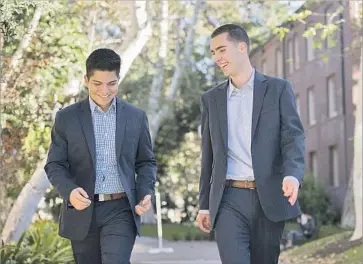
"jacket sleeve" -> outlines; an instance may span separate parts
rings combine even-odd
[[[64,126],[61,119],[61,114],[60,116],[59,111],[56,115],[55,122],[52,129],[51,134],[51,143],[49,149],[47,161],[45,167],[46,174],[50,182],[54,187],[59,194],[66,200],[68,200],[72,190],[78,187],[74,182],[69,171],[67,138],[64,132],[63,133]]]
[[[213,157],[213,153],[210,134],[209,121],[209,110],[205,101],[205,99],[202,95],[201,100],[201,130],[202,142],[201,149],[202,153],[201,164],[201,172],[199,190],[199,210],[208,210],[209,208],[210,181],[211,177],[212,169]]]

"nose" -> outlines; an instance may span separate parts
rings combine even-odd
[[[214,55],[214,58],[213,58],[218,65],[221,61],[222,59],[223,58],[219,55]]]
[[[100,86],[99,89],[99,93],[102,95],[107,95],[109,93],[109,89],[107,84],[104,84]]]

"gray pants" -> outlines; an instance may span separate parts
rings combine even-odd
[[[91,225],[88,235],[84,240],[79,241],[71,240],[74,257],[77,264],[129,264],[132,250],[135,242],[136,234],[136,229],[130,205],[127,199],[99,202],[95,202]]]
[[[284,228],[285,222],[273,222],[266,217],[262,210],[256,190],[231,188],[225,188],[217,216],[215,226],[215,234],[220,256],[223,264],[277,264],[280,252],[280,241]]]

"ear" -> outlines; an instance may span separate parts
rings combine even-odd
[[[87,76],[85,73],[84,78],[84,84],[87,88],[88,87],[88,83],[89,81]]]
[[[247,44],[245,42],[241,42],[237,45],[239,45],[238,47],[240,52],[243,53],[248,53],[248,51]]]

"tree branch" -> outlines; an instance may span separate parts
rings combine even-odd
[[[39,23],[43,10],[43,5],[39,3],[36,7],[34,14],[26,33],[22,39],[17,49],[13,55],[10,62],[9,66],[7,68],[7,72],[5,73],[3,78],[0,83],[1,83],[1,91],[5,93],[5,90],[8,86],[11,78],[14,73],[18,70],[19,66],[20,59],[21,59],[25,50],[29,45],[31,41],[33,35]]]
[[[123,64],[121,68],[120,75],[119,83],[121,83],[132,64],[134,60],[138,55],[141,51],[150,37],[152,32],[151,24],[148,18],[147,5],[147,1],[135,1],[136,7],[136,13],[139,31],[137,35],[137,38],[130,43],[127,48],[123,53],[122,60],[123,60]]]

